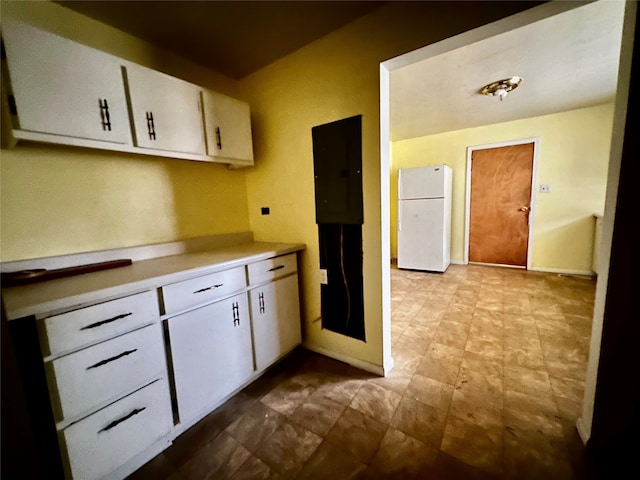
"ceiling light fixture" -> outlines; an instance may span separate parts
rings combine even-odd
[[[512,77],[493,82],[483,87],[479,92],[484,95],[491,96],[498,96],[501,102],[505,98],[509,92],[513,90],[519,86],[523,79],[517,76]]]

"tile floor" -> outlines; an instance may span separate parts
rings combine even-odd
[[[328,479],[332,480],[355,479],[596,479],[586,460],[574,425],[581,412],[595,285],[595,280],[492,267],[452,265],[444,274],[404,271],[392,268],[392,339],[395,367],[390,377],[380,378],[331,359],[300,349],[175,440],[171,447],[131,476],[131,480],[156,479]]]

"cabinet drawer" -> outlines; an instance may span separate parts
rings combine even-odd
[[[165,374],[164,344],[160,322],[63,357],[56,359],[47,366],[50,376],[50,382],[56,421],[72,418],[110,400],[115,400],[119,395],[123,395],[156,378]]]
[[[246,287],[246,278],[244,267],[238,267],[233,269],[199,277],[162,287],[162,294],[165,314],[170,314],[182,311],[196,306],[201,305],[241,290]]]
[[[109,473],[149,447],[155,442],[170,432],[172,425],[171,403],[166,379],[161,379],[132,394],[65,429],[62,433],[70,477],[74,479],[90,480],[100,478]]]
[[[159,314],[156,293],[151,291],[138,294],[76,310],[47,318],[40,324],[44,331],[41,337],[44,356],[58,354],[118,335],[158,319]]]
[[[296,253],[285,255],[247,265],[248,271],[249,284],[252,285],[258,284],[266,281],[292,273],[297,271],[297,262]]]

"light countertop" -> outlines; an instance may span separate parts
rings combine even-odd
[[[33,315],[40,318],[65,311],[160,287],[169,284],[211,273],[245,265],[273,257],[303,250],[306,247],[302,244],[252,242],[212,250],[193,253],[187,253],[139,261],[134,261],[131,265],[102,271],[26,285],[2,289],[3,302],[8,319],[12,320]]]

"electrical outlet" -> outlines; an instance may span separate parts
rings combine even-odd
[[[328,284],[328,279],[327,270],[325,269],[320,269],[320,283],[326,285]]]
[[[539,189],[540,193],[549,193],[551,190],[551,185],[547,184],[541,184]]]

